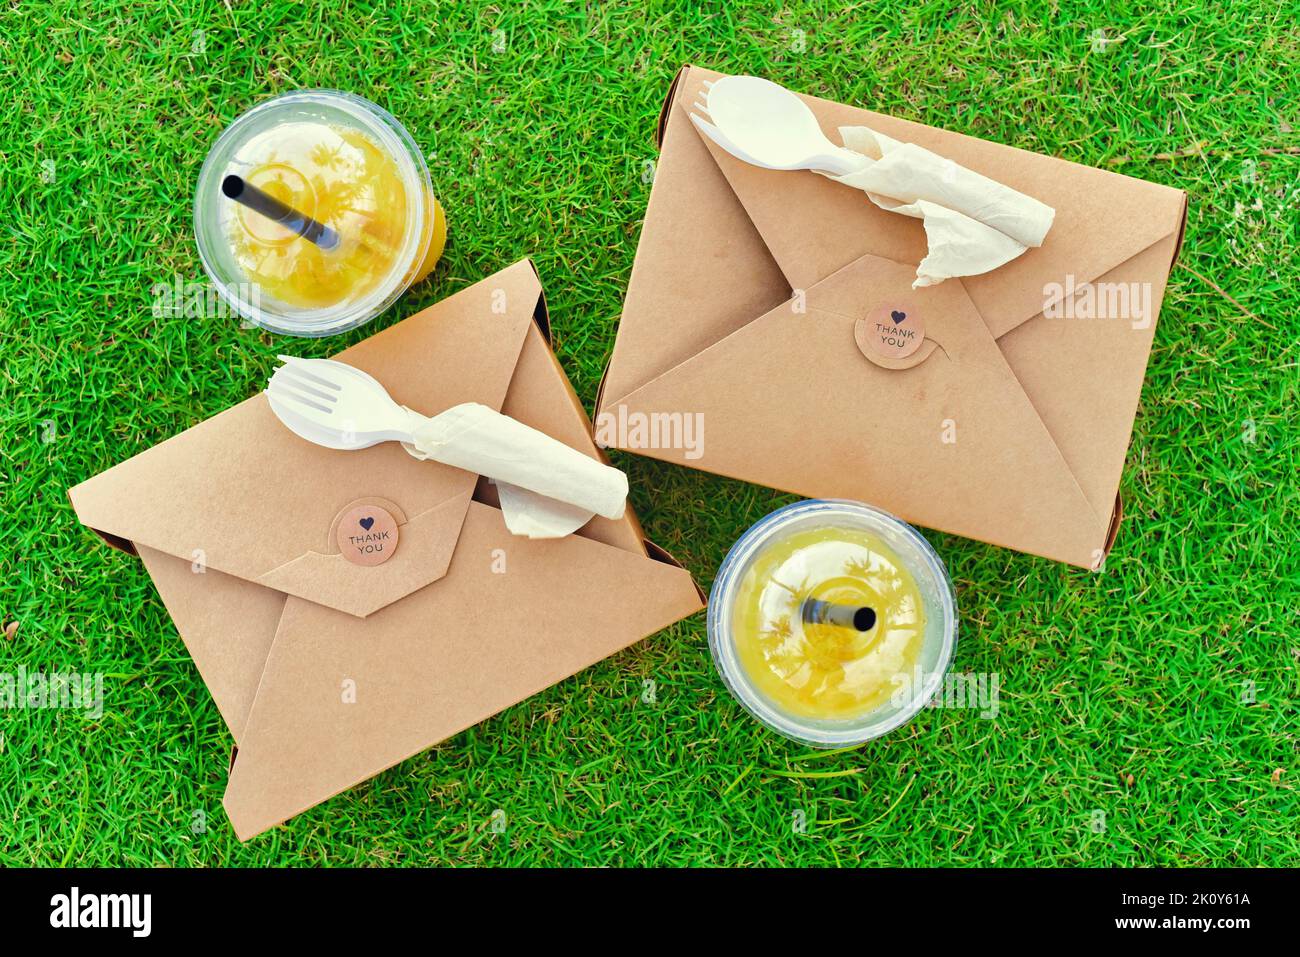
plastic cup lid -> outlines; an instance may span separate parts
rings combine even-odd
[[[710,595],[707,622],[711,654],[724,684],[741,705],[760,722],[790,738],[819,747],[851,746],[878,737],[906,723],[929,701],[943,681],[955,648],[957,625],[955,597],[946,567],[925,539],[909,525],[883,511],[860,503],[835,500],[806,500],[777,510],[755,524],[737,541],[724,560]],[[916,675],[911,676],[902,698],[852,718],[816,718],[790,713],[761,691],[739,660],[733,627],[737,591],[747,572],[772,544],[796,532],[820,528],[855,529],[869,533],[890,550],[915,579],[926,617]]]
[[[224,299],[248,321],[273,331],[312,336],[332,334],[357,326],[383,311],[408,287],[427,250],[432,223],[432,192],[424,156],[401,124],[380,107],[360,97],[335,91],[315,90],[292,93],[263,102],[237,118],[216,141],[200,173],[194,208],[197,241],[204,267]]]

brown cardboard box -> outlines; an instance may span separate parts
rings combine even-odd
[[[247,839],[702,608],[703,598],[687,572],[645,541],[631,508],[620,521],[596,517],[577,534],[556,540],[528,540],[507,532],[491,485],[449,465],[415,460],[394,442],[351,453],[320,448],[289,433],[260,394],[71,489],[78,518],[117,546],[140,554],[238,746],[224,802],[239,838]],[[461,402],[482,402],[598,458],[584,412],[550,349],[541,285],[530,262],[522,261],[339,354],[342,359],[378,377],[397,402],[431,413]],[[339,516],[358,503],[383,505],[399,521],[399,546],[389,561],[367,568],[343,561],[331,531]]]
[[[858,192],[811,172],[779,172],[745,165],[702,136],[688,119],[704,83],[720,74],[690,66],[678,74],[660,120],[661,154],[615,346],[598,404],[601,418],[701,415],[705,438],[699,448],[614,446],[799,494],[864,500],[922,525],[1086,567],[1097,567],[1111,547],[1119,518],[1118,487],[1162,298],[1185,222],[1186,195],[1178,190],[811,97],[803,97],[833,140],[838,126],[859,125],[914,143],[1051,205],[1057,217],[1044,245],[989,273],[915,290],[910,285],[927,245],[921,221],[883,211]],[[859,342],[868,316],[903,305],[924,317],[926,344],[908,360],[874,358]],[[1062,318],[1086,314],[1085,301],[1119,303],[1121,292],[1128,309],[1112,318]]]

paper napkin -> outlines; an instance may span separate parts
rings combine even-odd
[[[839,127],[845,147],[862,155],[867,162],[863,169],[841,176],[825,175],[839,183],[863,190],[874,203],[883,209],[923,220],[929,251],[919,265],[913,288],[935,285],[949,278],[986,273],[1023,254],[1027,248],[1040,246],[1053,222],[1055,209],[913,143],[904,143],[863,126]]]

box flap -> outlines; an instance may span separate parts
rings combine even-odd
[[[73,488],[69,493],[80,521],[100,532],[356,615],[366,615],[445,575],[477,476],[439,463],[416,461],[394,442],[354,452],[325,449],[297,437],[276,420],[263,394],[259,394]],[[344,351],[336,357],[377,377],[398,403],[429,415],[465,401],[501,409],[529,327],[534,323],[542,287],[531,264],[525,260]],[[330,533],[343,508],[367,497],[395,503],[402,538],[392,560],[368,568],[344,562]]]
[[[1043,245],[990,272],[960,279],[996,337],[1039,315],[1065,292],[1052,294],[1053,288],[1088,284],[1181,228],[1186,196],[1180,190],[810,96],[801,96],[832,141],[838,141],[840,126],[865,126],[901,141],[913,143],[1052,206],[1057,218]],[[804,289],[862,255],[874,255],[914,265],[925,255],[924,228],[920,221],[880,209],[863,194],[811,172],[764,170],[734,158],[697,130],[793,289]],[[706,99],[701,85],[722,75],[695,67],[678,81],[674,107],[688,116],[695,102]]]

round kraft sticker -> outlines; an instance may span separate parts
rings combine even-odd
[[[392,515],[382,507],[371,505],[361,505],[347,511],[338,522],[336,540],[342,556],[351,563],[363,566],[374,566],[384,563],[395,553],[399,540],[398,524]]]
[[[906,358],[918,350],[924,341],[925,329],[923,318],[910,302],[891,302],[878,305],[868,313],[861,328],[867,345],[876,353],[886,358],[895,359]]]

